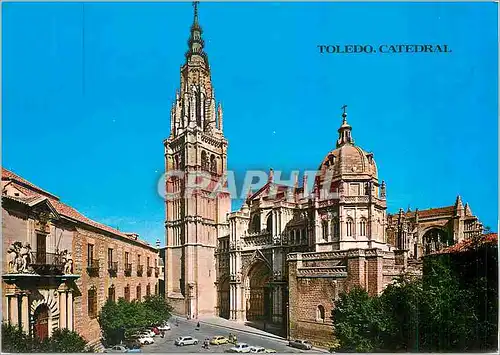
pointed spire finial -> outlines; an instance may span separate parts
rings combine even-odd
[[[192,6],[193,4],[194,10],[194,19],[193,23],[198,23],[198,7],[199,1],[193,1]]]
[[[189,60],[194,56],[201,57],[202,61],[204,61],[207,66],[208,64],[208,59],[206,54],[203,50],[204,44],[202,37],[202,29],[198,21],[198,7],[199,1],[195,1],[192,3],[194,11],[193,23],[191,27],[191,33],[190,37],[188,41],[189,48],[186,54],[186,59]]]
[[[337,141],[336,146],[338,148],[348,143],[353,144],[354,144],[354,140],[352,139],[351,132],[352,128],[351,127],[347,122],[347,115],[346,111],[347,105],[345,104],[340,108],[343,110],[342,117],[343,118],[341,127],[338,129],[339,135],[339,137]]]
[[[347,105],[345,104],[340,108],[344,111],[343,112],[342,116],[344,120],[346,119],[347,115],[346,111]]]

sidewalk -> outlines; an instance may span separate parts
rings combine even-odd
[[[215,317],[200,317],[198,322],[203,323],[211,325],[228,329],[240,331],[252,334],[272,338],[278,340],[284,343],[288,343],[287,339],[265,331],[245,325],[244,323],[233,321],[228,320],[223,318]]]

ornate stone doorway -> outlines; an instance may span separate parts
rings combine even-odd
[[[271,293],[269,284],[270,278],[270,270],[266,263],[262,261],[258,261],[253,265],[248,274],[246,282],[246,319],[249,321],[268,321],[271,319],[272,309]]]
[[[38,339],[43,340],[49,336],[49,309],[46,304],[42,304],[35,310],[34,317],[34,334]]]
[[[226,279],[223,279],[219,287],[219,316],[223,318],[229,319],[230,317],[230,291],[229,278],[224,278]]]

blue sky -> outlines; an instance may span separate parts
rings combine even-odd
[[[373,152],[379,169],[379,178],[386,181],[389,213],[401,208],[425,208],[452,205],[458,193],[485,224],[497,230],[498,163],[497,88],[497,4],[491,3],[201,3],[199,11],[217,97],[224,106],[224,131],[229,142],[228,167],[238,172],[248,169],[315,169],[336,143],[342,104],[347,104],[354,139],[363,149]],[[2,165],[56,195],[91,218],[127,231],[135,231],[152,243],[159,237],[164,243],[164,205],[155,188],[164,166],[162,141],[169,135],[169,110],[179,84],[179,68],[183,64],[192,17],[192,6],[188,3],[86,3],[3,3]],[[446,54],[320,55],[318,44],[447,44],[454,52]]]

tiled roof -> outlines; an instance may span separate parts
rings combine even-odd
[[[498,244],[498,234],[496,233],[483,234],[479,239],[468,239],[456,244],[449,247],[443,249],[433,254],[446,254],[459,253],[469,251],[479,246],[482,246],[488,244]]]
[[[15,197],[12,199],[19,199],[20,202],[27,202],[35,199],[41,196],[46,196],[59,214],[90,226],[113,234],[129,240],[136,240],[125,233],[121,232],[113,228],[98,222],[91,220],[70,206],[61,202],[58,197],[47,192],[35,185],[4,168],[2,168],[2,180],[9,180],[15,182],[17,188],[28,197]],[[142,244],[154,248],[146,242],[138,239],[136,241]],[[31,188],[28,188],[22,185],[28,186]]]
[[[37,190],[41,193],[49,196],[56,199],[60,199],[58,197],[46,191],[26,180],[14,173],[4,168],[2,168],[2,180],[5,181],[12,181],[26,185],[32,188],[33,189]]]
[[[418,210],[418,214],[419,218],[424,218],[436,216],[449,215],[453,215],[455,212],[455,207],[453,206],[448,206],[446,207],[433,208],[422,210]],[[414,217],[415,215],[415,211],[411,211],[413,212],[406,212],[406,216],[409,217]],[[396,214],[393,215],[397,215],[397,212]]]

